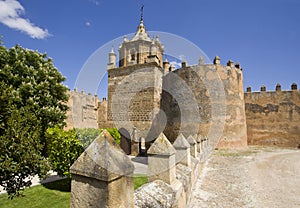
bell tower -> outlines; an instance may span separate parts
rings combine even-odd
[[[143,15],[143,6],[139,25],[136,32],[134,36],[130,41],[125,35],[123,41],[119,48],[119,68],[137,64],[142,64],[151,62],[156,61],[162,67],[162,61],[164,49],[164,45],[160,43],[158,35],[152,39],[146,31],[144,24]]]
[[[107,120],[110,126],[108,127],[116,127],[124,132],[127,142],[126,146],[132,148],[125,151],[134,155],[139,153],[138,143],[140,138],[145,138],[146,146],[152,142],[156,137],[156,132],[153,133],[153,126],[160,108],[160,102],[162,90],[162,77],[164,72],[163,68],[163,58],[164,46],[160,41],[158,36],[151,38],[147,32],[144,24],[143,13],[143,8],[142,6],[141,16],[137,30],[132,38],[124,37],[123,41],[120,45],[118,50],[119,54],[118,67],[117,64],[116,55],[113,50],[109,54],[109,62],[107,66],[108,76],[108,109]],[[134,128],[136,131],[134,138],[127,138],[132,132]],[[122,139],[121,144],[122,147]]]

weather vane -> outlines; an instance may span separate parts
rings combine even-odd
[[[144,5],[142,3],[141,10],[141,21],[143,21],[143,17],[144,9]]]

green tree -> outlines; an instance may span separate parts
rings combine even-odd
[[[60,127],[56,126],[56,127],[48,129],[46,135],[49,145],[49,161],[53,170],[57,172],[59,176],[64,176],[71,177],[69,170],[71,166],[76,160],[84,150],[82,143],[78,139],[76,131],[73,129],[67,131],[60,128]]]
[[[10,116],[7,121],[7,128],[4,134],[0,136],[1,143],[0,144],[0,178],[1,184],[5,189],[11,198],[19,194],[19,190],[27,186],[31,186],[31,178],[37,174],[42,178],[44,177],[49,169],[48,163],[41,153],[42,146],[39,141],[40,133],[40,127],[38,119],[25,107],[20,109],[10,109]]]
[[[20,189],[31,183],[24,183],[27,177],[37,174],[44,175],[46,165],[44,156],[46,156],[47,148],[47,143],[45,138],[45,134],[48,127],[54,127],[55,125],[64,126],[65,115],[68,108],[66,104],[68,98],[67,93],[67,89],[62,83],[65,79],[59,71],[54,67],[51,59],[45,54],[41,54],[36,51],[25,49],[18,45],[9,49],[2,45],[0,47],[0,149],[0,185],[4,186],[11,196],[18,194]]]

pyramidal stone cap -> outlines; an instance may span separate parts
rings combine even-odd
[[[176,153],[176,151],[175,149],[163,133],[161,133],[155,141],[148,150],[147,153],[151,155],[172,155]]]
[[[187,138],[187,142],[188,141],[190,145],[192,145],[196,144],[196,142],[192,135],[191,135]]]
[[[200,143],[202,138],[201,134],[200,136],[199,134],[196,138],[197,143]]]
[[[185,138],[182,133],[176,138],[176,139],[173,144],[173,147],[175,147],[175,149],[185,149],[190,148],[190,144],[189,143]]]
[[[130,159],[123,151],[120,147],[106,130],[104,130],[88,147],[73,164],[70,169],[71,174],[80,175],[93,178],[104,181],[111,181],[123,176],[130,176],[134,171],[134,166]]]

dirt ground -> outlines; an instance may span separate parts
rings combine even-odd
[[[211,156],[206,162],[201,175],[197,181],[193,193],[189,208],[209,208],[218,207],[230,208],[241,207],[248,208],[252,207],[263,208],[300,208],[300,150],[292,149],[286,149],[270,147],[249,147],[248,149],[240,150],[217,150],[213,152]]]

